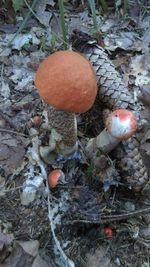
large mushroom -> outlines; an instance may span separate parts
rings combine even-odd
[[[40,64],[36,74],[35,80],[35,84],[38,90],[39,94],[44,101],[50,105],[48,110],[49,122],[51,129],[55,131],[58,135],[55,147],[55,151],[60,154],[65,155],[71,154],[76,150],[77,144],[77,126],[75,113],[81,113],[85,112],[91,108],[95,100],[97,92],[97,87],[96,76],[92,66],[88,60],[81,55],[75,52],[67,50],[68,51],[60,51],[56,52],[49,56]]]

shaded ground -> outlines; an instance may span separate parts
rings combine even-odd
[[[51,230],[49,208],[51,208],[51,219],[55,227],[55,233],[65,254],[78,266],[92,266],[96,267],[122,266],[145,267],[149,266],[150,233],[149,229],[150,221],[150,203],[149,196],[143,196],[133,193],[122,180],[118,180],[116,172],[113,177],[114,183],[107,192],[104,192],[103,179],[103,170],[101,175],[101,179],[97,179],[94,168],[84,152],[84,146],[88,138],[96,136],[103,128],[102,113],[105,107],[98,98],[90,111],[82,115],[78,115],[79,156],[76,160],[62,161],[53,161],[52,155],[48,160],[40,157],[38,159],[40,147],[48,145],[49,131],[46,121],[47,115],[47,107],[40,99],[34,87],[34,76],[38,65],[50,52],[62,49],[62,40],[60,32],[58,13],[58,8],[54,1],[37,2],[34,10],[38,18],[30,17],[22,33],[18,33],[14,40],[14,35],[21,23],[18,17],[28,11],[27,7],[23,6],[17,16],[12,9],[8,9],[8,2],[1,10],[0,33],[1,69],[0,106],[0,223],[0,266],[21,266],[19,259],[24,255],[25,261],[22,266],[54,266],[74,266],[64,260],[58,249]],[[101,8],[97,9],[97,19],[100,32],[100,41],[104,46],[110,57],[121,74],[130,91],[137,97],[140,88],[145,88],[143,95],[147,105],[142,114],[143,118],[148,118],[149,92],[149,69],[150,63],[149,46],[150,42],[149,25],[149,5],[148,1],[133,6],[129,6],[128,15],[123,18],[123,5],[115,7],[110,0],[109,7],[109,15],[105,16]],[[77,28],[89,33],[92,33],[92,19],[86,3],[80,4],[75,0],[73,4],[66,0],[66,21],[68,25],[69,37],[73,29]],[[43,166],[47,173],[54,168],[59,167],[64,171],[66,184],[60,185],[55,189],[51,190],[49,202],[46,180],[42,178],[43,174],[41,170]],[[27,178],[37,183],[36,193],[31,200],[28,195],[24,197],[22,191],[26,184]],[[142,149],[145,161],[149,163],[149,125],[145,131],[147,135],[143,140]],[[26,251],[23,245],[16,242],[37,240],[38,244],[26,243],[31,245],[30,251]],[[115,170],[115,151],[106,157],[109,163],[113,162]]]

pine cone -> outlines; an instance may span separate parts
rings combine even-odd
[[[115,66],[113,65],[111,61],[108,57],[103,48],[100,47],[95,40],[94,40],[88,35],[79,31],[74,31],[71,39],[73,47],[77,50],[85,54],[92,64],[96,72],[97,80],[99,88],[99,96],[102,102],[109,108],[114,110],[124,108],[128,109],[134,112],[138,121],[140,118],[139,112],[142,106],[138,102],[137,104],[128,89],[125,85],[119,73],[115,70]],[[128,184],[133,190],[137,192],[149,189],[149,179],[147,171],[144,165],[143,160],[139,152],[139,143],[135,136],[129,140],[122,142],[121,148],[121,158],[118,152],[116,156],[118,158],[119,166],[121,172],[126,180]]]

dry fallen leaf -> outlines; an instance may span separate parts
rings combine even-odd
[[[31,240],[29,241],[20,241],[14,242],[14,246],[11,250],[7,251],[2,250],[2,254],[1,251],[1,246],[0,249],[0,263],[3,263],[3,265],[0,264],[0,267],[51,267],[50,260],[51,259],[47,258],[47,262],[39,256],[39,242],[36,240]],[[5,248],[11,244],[13,239],[12,235],[8,235],[0,234],[0,246],[2,243],[2,249]]]
[[[106,254],[106,252],[107,248],[105,251],[103,247],[98,247],[100,248],[96,248],[98,249],[94,251],[94,252],[93,254],[91,250],[90,252],[86,254],[86,262],[85,266],[88,267],[101,267],[99,266],[104,267],[112,267],[112,263],[111,265],[110,260]]]
[[[135,40],[135,36],[134,32],[121,32],[118,34],[114,34],[114,33],[107,35],[104,39],[104,43],[106,47],[107,50],[114,51],[118,48],[124,49],[125,50],[132,49],[134,46]]]
[[[135,78],[135,85],[137,86],[141,86],[146,85],[150,83],[150,78],[149,74],[150,70],[150,55],[148,54],[144,54],[142,55],[138,55],[132,58],[131,63],[131,70],[130,74],[134,76]]]
[[[37,256],[34,261],[32,267],[51,267],[53,266],[49,263],[48,263],[44,260],[38,255]]]
[[[54,6],[52,5],[54,5],[54,1],[53,0],[49,1],[51,0],[44,0],[42,1],[38,0],[35,7],[35,11],[39,20],[41,24],[45,26],[49,26],[49,23],[52,16],[52,12],[46,11],[48,5]]]
[[[14,238],[12,234],[5,234],[1,232],[0,233],[0,264],[4,261],[8,254],[10,250],[12,242]]]
[[[0,233],[0,252],[2,250],[4,246],[9,246],[12,242],[14,238],[13,239],[13,235],[9,234],[5,234],[1,232]]]
[[[18,241],[19,245],[24,249],[24,251],[34,257],[36,257],[38,253],[39,246],[39,242],[36,240],[31,240],[29,241]]]
[[[14,247],[11,253],[8,257],[0,267],[31,267],[34,260],[34,258],[30,255],[25,252],[21,246],[17,243],[15,243]]]
[[[22,164],[24,159],[25,153],[25,148],[26,144],[25,142],[25,138],[15,135],[5,132],[0,132],[0,166],[3,170],[5,174],[5,177],[15,172],[16,172],[17,168],[21,167]]]

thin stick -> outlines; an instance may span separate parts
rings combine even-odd
[[[47,173],[45,167],[45,165],[41,159],[38,153],[39,149],[39,141],[37,136],[35,140],[33,137],[32,141],[34,148],[35,146],[36,151],[36,155],[35,159],[37,164],[40,168],[41,170],[41,174],[43,178],[46,182],[47,194],[47,200],[48,212],[48,216],[50,227],[52,234],[54,240],[58,250],[60,253],[60,254],[65,261],[67,265],[65,266],[68,267],[74,267],[74,263],[68,258],[61,247],[60,243],[55,234],[54,228],[55,229],[53,222],[53,214],[51,209],[50,198],[50,194],[51,194],[48,183],[47,177]]]
[[[19,135],[23,137],[29,138],[30,137],[22,133],[15,131],[7,129],[1,128],[0,127],[0,132],[6,132],[11,133],[17,135]]]
[[[81,222],[84,223],[96,224],[103,223],[109,223],[109,222],[121,220],[130,218],[143,213],[149,213],[150,211],[150,207],[144,209],[142,209],[132,212],[122,214],[114,215],[104,215],[100,217],[101,218],[94,220],[96,219],[86,220],[86,219],[84,220],[80,219],[69,221],[68,221],[64,224],[72,224]]]
[[[48,193],[47,197],[48,207],[48,216],[51,229],[52,234],[56,245],[57,247],[57,248],[65,261],[68,265],[68,267],[74,267],[74,263],[68,258],[62,249],[60,243],[55,234],[53,222],[53,218],[50,205],[50,191],[47,179],[46,180],[46,184]]]
[[[8,189],[4,189],[4,190],[2,189],[6,186],[4,184],[4,187],[1,187],[0,188],[0,192],[2,190],[4,191],[2,191],[3,195],[0,195],[2,197],[3,197],[5,193],[16,191],[21,189],[25,187],[24,186],[20,186],[13,188]]]

